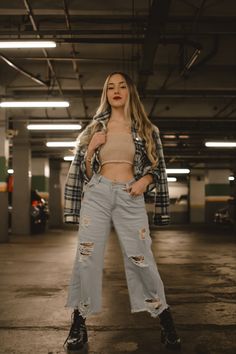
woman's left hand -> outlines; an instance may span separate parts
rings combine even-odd
[[[152,177],[151,175],[147,175],[141,178],[137,181],[132,184],[127,190],[131,196],[137,196],[141,195],[146,191],[147,187],[152,181]]]

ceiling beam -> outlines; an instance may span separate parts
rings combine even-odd
[[[153,99],[157,98],[170,99],[181,99],[185,98],[192,99],[190,98],[205,99],[215,99],[236,98],[236,91],[233,87],[233,89],[218,90],[219,89],[207,89],[202,88],[198,89],[194,89],[182,90],[183,89],[176,90],[172,90],[160,91],[152,89],[148,89],[145,93],[145,98],[141,93],[140,96],[143,99]],[[12,93],[4,97],[6,98],[21,97],[25,95],[34,97],[35,95],[39,95],[44,96],[44,91],[48,91],[44,87],[30,86],[24,87],[26,86],[10,86],[9,84],[8,88]],[[76,98],[81,96],[81,91],[77,92],[79,88],[75,87],[64,87],[64,96],[71,99]],[[101,89],[83,89],[84,93],[88,97],[92,98],[96,98],[101,96]],[[54,98],[59,90],[59,89],[55,87],[51,93],[53,92]]]

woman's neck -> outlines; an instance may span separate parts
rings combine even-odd
[[[120,108],[112,108],[110,119],[111,120],[113,121],[128,122],[129,120],[125,115],[123,107],[118,107]]]

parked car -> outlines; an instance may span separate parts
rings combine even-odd
[[[235,223],[235,219],[234,215],[235,211],[234,212],[235,204],[235,200],[233,199],[229,199],[228,201],[228,205],[224,207],[217,210],[214,215],[214,222],[218,224],[227,225],[232,225]]]
[[[41,197],[37,191],[38,190],[31,190],[31,205],[30,212],[31,232],[34,233],[38,233],[45,232],[47,226],[49,215],[48,205],[46,200]],[[12,213],[12,206],[10,205],[8,206],[9,220],[9,227],[11,227]]]
[[[41,232],[45,232],[45,231],[47,227],[47,223],[49,216],[48,204],[47,203],[38,193],[36,190],[31,190],[31,232],[34,233]]]
[[[230,225],[233,224],[233,218],[231,218],[229,207],[225,207],[217,210],[214,215],[214,222],[218,224]]]

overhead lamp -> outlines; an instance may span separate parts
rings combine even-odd
[[[205,145],[207,147],[236,147],[236,142],[206,142]]]
[[[43,108],[52,107],[67,107],[69,106],[69,102],[65,101],[36,101],[38,102],[28,101],[24,102],[22,101],[16,102],[18,101],[6,101],[0,103],[0,107],[5,108],[32,108],[32,107],[36,108],[40,108],[45,107]]]
[[[75,147],[76,145],[76,141],[62,141],[60,142],[47,142],[46,145],[48,147]]]
[[[56,42],[52,41],[39,41],[41,40],[33,41],[24,41],[18,40],[20,41],[0,41],[0,48],[10,49],[15,48],[55,48],[56,46]]]
[[[182,139],[188,139],[189,137],[189,135],[179,135],[179,138]]]
[[[179,145],[176,143],[163,143],[163,146],[168,147],[175,147]]]
[[[179,169],[177,168],[175,169],[166,169],[167,174],[187,174],[191,172],[189,171],[191,170],[187,169],[182,168],[184,169],[179,168]]]
[[[177,178],[175,177],[167,177],[167,181],[170,182],[176,182],[177,180]]]
[[[233,176],[229,176],[228,179],[230,181],[234,181],[235,179],[235,177]]]
[[[79,124],[29,124],[28,126],[27,124],[27,129],[30,130],[79,130],[83,127]]]
[[[162,136],[164,137],[162,138],[169,139],[175,139],[176,137],[176,135],[166,134]]]
[[[74,156],[73,155],[71,156],[64,156],[64,161],[73,161],[74,160]]]
[[[7,170],[8,174],[13,174],[14,172],[14,170],[10,168],[10,169]]]

